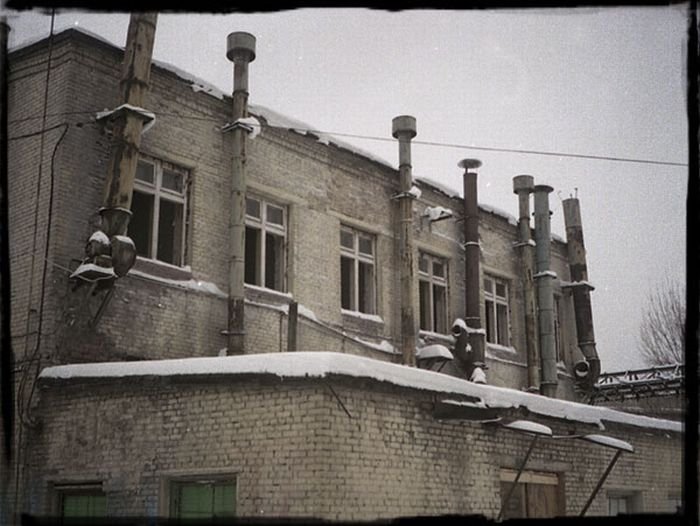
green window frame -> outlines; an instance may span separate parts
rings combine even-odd
[[[170,499],[170,515],[175,518],[182,519],[208,519],[234,517],[236,513],[236,479],[219,479],[217,480],[189,480],[175,481],[171,482]]]
[[[83,489],[59,490],[59,500],[60,516],[64,518],[91,518],[106,517],[107,502],[105,494],[99,489]]]

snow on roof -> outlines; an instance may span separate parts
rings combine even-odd
[[[511,225],[517,226],[517,222],[516,218],[512,215],[494,206],[481,203],[480,202],[478,207],[485,211],[501,217],[507,220]]]
[[[525,408],[531,412],[543,416],[598,425],[604,429],[604,421],[645,428],[649,428],[680,433],[684,430],[682,423],[626,413],[608,408],[555,399],[512,389],[474,383],[448,375],[347,354],[324,352],[296,352],[292,353],[272,353],[237,356],[196,358],[130,362],[117,362],[67,365],[44,368],[39,377],[43,379],[115,378],[146,376],[270,374],[285,378],[325,377],[333,375],[372,379],[398,386],[434,392],[465,395],[481,400],[487,407],[502,408]]]
[[[316,130],[311,126],[303,122],[281,114],[264,106],[256,104],[248,104],[249,112],[263,118],[269,126],[282,128],[296,132],[302,135],[315,135],[319,143],[327,145],[331,144],[366,158],[384,166],[396,170],[397,168],[382,158],[348,143],[338,139],[330,134]]]
[[[426,177],[420,176],[414,177],[414,181],[429,186],[451,198],[461,199],[462,197],[460,193],[432,179]]]

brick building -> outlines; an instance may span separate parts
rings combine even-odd
[[[504,516],[546,516],[579,513],[605,468],[609,451],[626,451],[588,511],[673,511],[681,492],[681,424],[581,405],[575,367],[584,360],[577,332],[568,246],[562,238],[550,239],[556,397],[539,396],[530,376],[541,364],[528,356],[525,290],[516,219],[483,204],[479,209],[479,300],[487,386],[474,383],[451,352],[457,345],[452,322],[465,316],[464,198],[425,178],[415,178],[411,211],[415,266],[413,301],[417,339],[417,368],[401,365],[402,319],[399,228],[399,171],[368,154],[260,106],[248,108],[257,123],[246,140],[245,356],[227,356],[232,144],[223,127],[232,120],[231,98],[169,65],[153,63],[146,106],[156,119],[141,138],[128,233],[139,255],[129,273],[108,283],[77,278],[87,240],[100,242],[100,209],[114,130],[100,112],[119,101],[121,50],[89,34],[72,29],[14,51],[9,60],[12,325],[18,414],[16,488],[5,493],[12,507],[34,514],[91,514],[165,516],[207,513],[352,519],[469,512],[496,518],[505,501]],[[632,455],[614,441],[588,442],[574,436],[597,434],[603,426],[606,433],[634,444]],[[545,428],[523,474],[515,475],[531,441]],[[524,418],[537,420],[519,431],[504,426]],[[42,109],[47,108],[45,133],[40,134]]]

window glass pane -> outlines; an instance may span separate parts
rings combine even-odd
[[[429,261],[428,256],[424,254],[420,254],[419,259],[419,270],[420,272],[429,273]]]
[[[443,263],[439,261],[435,260],[433,262],[433,274],[434,276],[444,278],[445,276],[445,268]]]
[[[161,186],[166,189],[174,191],[180,193],[184,193],[184,175],[168,169],[163,169],[162,174]]]
[[[493,293],[493,282],[492,280],[488,278],[484,278],[484,290],[488,293]]]
[[[359,244],[359,250],[360,254],[373,255],[372,238],[367,237],[360,235],[358,236]]]
[[[152,224],[153,218],[153,212],[154,196],[139,192],[135,190],[133,194],[131,207],[132,215],[128,227],[128,234],[135,244],[137,254],[144,257],[151,257]]]
[[[374,265],[363,262],[359,262],[359,274],[358,278],[359,282],[359,289],[358,310],[363,313],[374,314],[375,310],[374,297]]]
[[[430,318],[431,311],[430,306],[430,286],[429,282],[420,280],[419,283],[420,313],[420,329],[423,330],[432,331],[432,326]]]
[[[498,338],[497,343],[501,345],[509,345],[508,331],[507,308],[505,305],[499,304],[496,307],[497,316],[497,320]]]
[[[214,504],[213,515],[216,517],[230,517],[235,515],[235,484],[231,482],[229,483],[217,483],[214,487]]]
[[[245,272],[244,281],[249,284],[256,285],[261,285],[261,280],[260,274],[261,266],[261,230],[250,227],[246,227],[245,234]]]
[[[505,298],[506,296],[506,287],[504,283],[496,282],[496,294],[498,297]]]
[[[354,310],[354,297],[353,293],[355,286],[354,281],[354,263],[352,259],[341,256],[341,306],[343,309]]]
[[[187,483],[179,484],[179,505],[177,517],[182,518],[211,518],[213,513],[212,505],[213,503],[213,487],[209,484]]]
[[[266,215],[267,222],[278,225],[284,225],[284,213],[283,209],[269,204],[267,206],[267,217]]]
[[[353,244],[354,237],[352,233],[346,230],[340,230],[340,240],[341,246],[347,248],[351,250],[354,248],[354,242]]]
[[[169,263],[176,265],[181,265],[183,222],[183,210],[184,206],[180,203],[175,203],[167,200],[161,199],[159,209],[159,219],[157,245],[157,259]]]
[[[446,296],[446,291],[445,287],[434,285],[433,288],[433,331],[440,333],[446,333],[447,331]]]
[[[256,200],[251,198],[246,198],[246,214],[249,216],[254,217],[259,219],[261,216],[260,202]]]
[[[62,517],[104,517],[106,514],[106,496],[101,494],[67,494],[62,496]]]
[[[150,184],[155,184],[155,169],[154,165],[143,160],[139,160],[137,166],[135,178],[140,181]]]
[[[487,342],[492,343],[496,343],[495,338],[495,331],[493,309],[494,305],[492,301],[486,300],[485,304],[486,326],[486,336]]]
[[[284,263],[284,237],[275,235],[268,232],[265,237],[266,250],[265,251],[265,287],[279,291],[283,291]]]

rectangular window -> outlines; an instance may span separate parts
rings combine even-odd
[[[637,513],[641,511],[641,493],[637,492],[623,491],[612,491],[608,492],[608,514],[611,516],[633,513]]]
[[[341,256],[340,260],[341,272],[341,308],[369,314],[376,314],[375,271],[375,239],[373,235],[342,226],[340,233]]]
[[[418,271],[419,283],[420,323],[420,329],[440,333],[447,333],[447,263],[445,259],[420,252],[419,257]]]
[[[510,346],[509,321],[508,286],[507,281],[487,275],[484,279],[485,312],[486,318],[486,336],[487,342],[504,346]]]
[[[170,503],[171,517],[182,519],[211,519],[235,516],[236,502],[236,485],[235,480],[221,480],[176,481],[171,484]]]
[[[187,170],[159,160],[142,158],[138,161],[131,207],[132,216],[129,224],[128,233],[134,242],[138,256],[157,260],[179,266],[184,266],[187,199],[187,191],[189,175]]]
[[[549,518],[561,515],[565,513],[563,498],[558,475],[554,473],[524,471],[513,489],[513,485],[517,472],[509,469],[502,469],[500,474],[501,486],[501,505],[504,506],[503,513],[503,519],[516,518]]]
[[[287,209],[282,206],[268,202],[257,197],[246,197],[245,283],[284,292],[286,287],[286,246],[287,224]]]
[[[89,518],[106,517],[106,497],[100,488],[95,487],[58,489],[60,517],[71,518]]]

